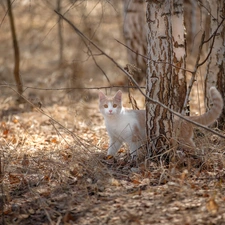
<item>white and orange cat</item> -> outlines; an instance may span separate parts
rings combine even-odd
[[[104,118],[107,131],[110,139],[109,146],[107,154],[109,156],[114,156],[118,151],[123,143],[127,143],[129,147],[130,153],[132,157],[136,156],[137,152],[141,145],[145,143],[147,139],[146,134],[145,114],[145,110],[129,110],[124,108],[122,104],[122,92],[119,90],[113,98],[109,98],[103,93],[99,91],[99,108]],[[180,147],[187,149],[191,149],[195,147],[193,140],[193,125],[181,119],[176,116],[174,119],[174,124],[173,126],[174,134],[173,140],[177,140],[176,141]],[[213,107],[209,111],[202,115],[198,116],[191,116],[187,118],[203,125],[207,126],[213,123],[220,115],[222,111],[223,107],[223,100],[219,92],[215,87],[211,87],[210,90],[211,99],[213,103]]]
[[[181,149],[192,150],[195,148],[195,144],[193,140],[194,133],[193,132],[193,127],[195,126],[187,121],[183,120],[177,116],[174,117],[173,132],[173,138],[174,138]],[[209,91],[209,92],[213,105],[210,109],[210,110],[203,114],[199,116],[194,116],[186,117],[189,119],[202,125],[207,126],[211,125],[212,124],[218,119],[222,112],[224,104],[223,101],[222,97],[218,90],[214,87],[211,87]]]
[[[105,121],[106,128],[110,139],[108,151],[107,156],[114,156],[120,148],[123,143],[127,143],[128,144],[131,156],[135,156],[140,146],[144,143],[146,139],[145,122],[145,110],[128,110],[123,107],[122,102],[122,92],[119,90],[112,99],[108,98],[103,92],[99,92],[99,107],[100,111],[104,117]]]

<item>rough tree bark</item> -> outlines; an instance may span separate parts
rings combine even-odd
[[[208,90],[211,86],[217,86],[222,96],[225,100],[225,30],[224,21],[222,25],[217,31],[212,49],[209,49],[209,53],[211,51],[207,64],[207,71],[205,79],[205,94],[206,98],[205,99],[207,107],[210,107],[210,99],[208,95],[207,96]],[[219,0],[215,1],[211,0],[209,2],[211,21],[211,36],[215,34],[214,33],[218,27],[222,20],[222,17],[225,18],[225,4],[224,0]],[[225,108],[224,106],[222,114],[218,121],[218,127],[221,129],[225,129]],[[211,45],[213,41],[213,38],[211,38]]]
[[[185,59],[186,55],[184,34],[183,17],[183,0],[175,0],[177,1],[169,0],[157,1],[149,0],[147,3],[147,22],[149,31],[148,34],[148,55],[147,86],[146,95],[164,104],[175,111],[181,112],[186,93],[186,86],[185,67]],[[149,139],[148,150],[150,153],[159,152],[165,148],[167,148],[169,143],[168,141],[172,136],[172,125],[173,115],[167,110],[147,100],[146,105],[146,112],[147,134]]]
[[[17,40],[16,32],[14,23],[14,19],[11,5],[11,1],[9,0],[7,0],[8,11],[10,23],[11,30],[13,43],[14,51],[14,57],[15,61],[14,70],[14,76],[17,86],[18,93],[21,94],[23,93],[23,89],[22,80],[21,80],[19,72],[20,72],[20,55],[19,48]]]

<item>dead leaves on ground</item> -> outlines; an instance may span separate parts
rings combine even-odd
[[[206,207],[209,213],[211,213],[213,215],[217,214],[218,210],[219,210],[219,206],[216,201],[214,197],[211,197],[207,202]]]
[[[4,191],[4,207],[0,209],[0,213],[12,222],[13,217],[17,223],[31,223],[35,220],[40,223],[77,224],[155,224],[159,223],[170,224],[202,224],[205,220],[218,223],[224,219],[225,206],[224,181],[225,174],[223,158],[216,157],[210,159],[210,166],[204,165],[200,168],[175,168],[162,165],[152,161],[141,163],[131,162],[127,156],[125,148],[121,150],[117,158],[105,157],[108,146],[108,139],[106,135],[105,128],[98,124],[100,120],[95,116],[96,121],[91,121],[95,126],[89,127],[83,123],[77,123],[75,127],[68,127],[79,139],[74,139],[60,127],[43,118],[39,122],[37,116],[32,113],[10,117],[0,123],[2,159],[3,165],[1,185]],[[55,105],[53,114],[58,111]],[[193,216],[189,217],[190,212]]]

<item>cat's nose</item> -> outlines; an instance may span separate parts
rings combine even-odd
[[[112,113],[112,110],[109,110],[110,113]]]

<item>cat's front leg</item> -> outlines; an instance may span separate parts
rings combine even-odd
[[[139,142],[131,142],[129,145],[129,147],[131,158],[135,158],[137,156],[137,152],[139,148],[141,145]]]
[[[115,155],[118,151],[120,148],[122,144],[118,139],[114,138],[110,138],[109,146],[107,154],[109,156],[115,156]]]

